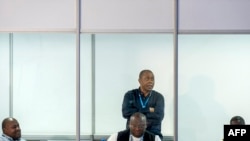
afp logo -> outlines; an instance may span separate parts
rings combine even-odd
[[[224,125],[224,141],[250,141],[250,125]]]

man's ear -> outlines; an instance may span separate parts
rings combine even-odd
[[[3,133],[5,133],[7,129],[5,128],[1,129],[3,130]]]
[[[138,81],[140,85],[141,83],[141,79],[139,77]]]

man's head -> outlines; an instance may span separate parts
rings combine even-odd
[[[150,70],[142,70],[139,75],[139,79],[138,80],[140,84],[140,89],[143,93],[147,93],[151,91],[153,89],[154,85],[154,75],[152,71]]]
[[[240,116],[236,116],[232,117],[230,121],[230,125],[245,125],[245,123],[244,119]]]
[[[10,118],[5,118],[2,122],[2,130],[4,134],[14,139],[15,140],[20,138],[21,136],[21,131],[18,121],[14,118],[8,117]]]
[[[137,112],[138,113],[134,113],[130,118],[129,126],[131,134],[135,137],[139,138],[139,137],[143,136],[144,133],[147,127],[147,125],[146,116],[144,114]]]

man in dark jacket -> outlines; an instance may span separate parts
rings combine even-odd
[[[144,114],[146,116],[147,120],[147,130],[155,134],[160,136],[161,140],[163,137],[161,131],[161,125],[164,115],[164,107],[165,107],[163,95],[158,92],[153,90],[154,84],[154,75],[152,71],[150,70],[142,70],[139,75],[139,79],[138,80],[140,84],[140,86],[138,89],[134,89],[127,92],[124,96],[122,107],[122,113],[123,117],[127,119],[127,130],[129,121],[131,115],[136,112],[140,112]]]
[[[129,129],[121,131],[117,133],[112,134],[108,139],[107,141],[161,141],[160,137],[158,135],[154,135],[154,134],[149,132],[146,130],[147,124],[147,120],[145,115],[141,113],[137,112],[130,117],[129,128]]]

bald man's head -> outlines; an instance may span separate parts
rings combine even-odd
[[[18,122],[15,118],[9,117],[7,118],[5,118],[2,122],[2,130],[4,134],[12,138],[14,139],[12,140],[16,140],[20,138],[21,136],[21,130]]]
[[[138,138],[142,136],[143,136],[144,133],[147,127],[147,125],[146,116],[144,114],[137,112],[138,113],[134,113],[130,118],[129,127],[130,127],[130,131],[132,135]]]

